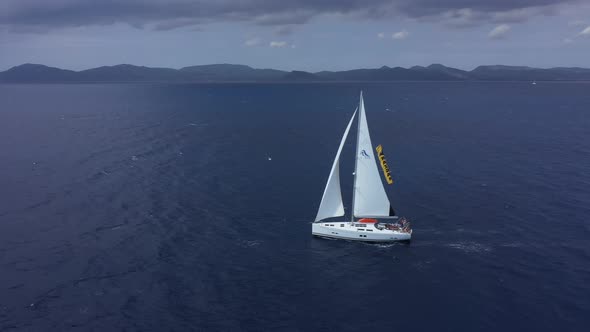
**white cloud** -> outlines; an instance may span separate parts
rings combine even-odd
[[[379,39],[383,39],[385,37],[385,33],[383,32],[381,32],[377,34],[377,36]]]
[[[570,26],[574,26],[578,27],[581,26],[585,26],[587,23],[585,21],[581,20],[575,20],[568,22],[569,27]]]
[[[564,38],[563,41],[563,43],[568,44],[573,43],[574,40],[570,38]]]
[[[294,29],[294,25],[282,25],[275,29],[274,30],[275,34],[280,36],[284,36],[292,34]]]
[[[471,9],[467,8],[452,10],[442,13],[441,16],[445,22],[450,25],[460,27],[473,25],[473,21],[476,20],[478,15],[474,13]]]
[[[284,41],[271,41],[269,45],[270,47],[275,48],[282,48],[288,46],[288,43]]]
[[[253,39],[249,39],[244,42],[244,45],[250,47],[256,46],[260,45],[262,41],[261,40],[260,38],[251,38]]]
[[[587,26],[587,27],[578,34],[581,36],[590,37],[590,26]]]
[[[402,40],[407,38],[409,34],[406,30],[401,30],[403,31],[396,32],[392,34],[392,38],[398,40]]]
[[[529,8],[512,9],[512,10],[489,13],[488,14],[491,23],[499,23],[503,24],[510,23],[520,23],[524,22],[533,17],[540,15],[548,15],[552,13],[550,9],[546,8],[538,7],[527,7]]]
[[[497,26],[488,33],[488,37],[492,39],[500,39],[505,37],[507,33],[511,30],[510,26],[506,24],[502,24]]]

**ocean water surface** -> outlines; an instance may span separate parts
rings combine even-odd
[[[0,331],[356,331],[360,330],[487,331],[587,331],[590,320],[590,83],[451,83],[401,82],[388,84],[224,84],[0,85]],[[395,182],[385,188],[398,213],[412,220],[414,231],[412,243],[381,245],[312,238],[311,225],[341,136],[363,90],[373,144],[382,144]],[[340,162],[345,205],[350,205],[354,140],[349,139]]]

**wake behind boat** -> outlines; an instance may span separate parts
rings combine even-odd
[[[323,194],[318,213],[312,226],[312,234],[316,236],[351,240],[375,242],[384,242],[407,241],[411,239],[412,230],[409,222],[404,218],[398,218],[395,213],[386,194],[376,163],[368,128],[365,112],[363,97],[361,91],[359,105],[348,124],[339,147]],[[353,210],[350,221],[343,220],[330,222],[326,222],[326,219],[345,216],[340,185],[339,162],[341,152],[357,112],[359,113],[357,136],[353,194],[352,201]],[[381,144],[375,148],[388,183],[393,183],[383,154]]]

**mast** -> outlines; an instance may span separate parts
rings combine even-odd
[[[354,171],[353,186],[352,195],[351,216],[351,223],[355,222],[354,221],[354,209],[355,203],[356,183],[357,171],[358,157],[357,152],[358,148],[360,131],[361,115],[364,111],[364,106],[363,104],[361,109],[361,104],[363,100],[363,94],[361,89],[360,95],[359,106],[358,105],[359,111],[359,117],[357,121],[358,122],[357,129],[357,135],[355,151],[355,164]]]

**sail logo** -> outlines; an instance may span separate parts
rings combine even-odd
[[[365,159],[369,159],[370,157],[366,151],[364,150],[362,150],[360,154],[362,158],[363,157]]]
[[[376,152],[377,152],[384,175],[388,184],[392,184],[393,183],[393,179],[392,177],[386,161],[385,157],[383,153],[383,149],[382,145],[378,145],[376,148]]]

